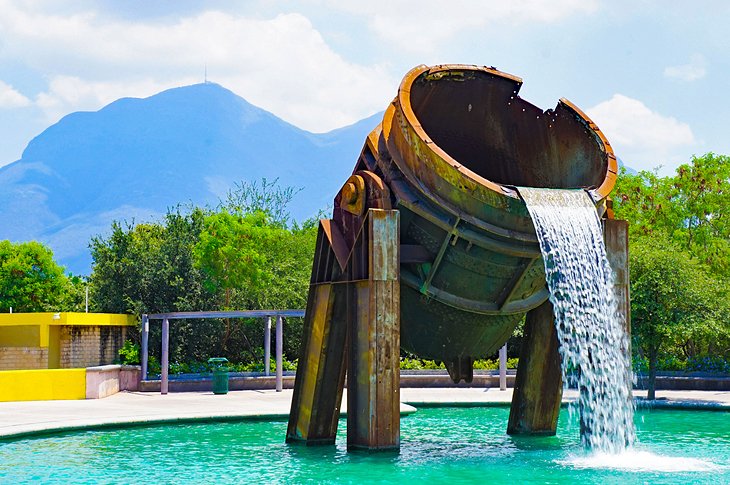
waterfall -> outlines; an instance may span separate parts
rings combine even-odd
[[[518,188],[534,223],[545,265],[547,285],[553,307],[561,360],[563,383],[579,390],[578,406],[580,414],[581,438],[584,446],[593,450],[616,453],[633,444],[635,437],[633,418],[634,410],[631,389],[631,370],[628,339],[618,307],[613,285],[613,274],[607,259],[601,224],[595,207],[590,197],[582,190],[563,190],[528,188]]]

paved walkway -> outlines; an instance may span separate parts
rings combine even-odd
[[[99,400],[7,402],[0,403],[0,438],[62,430],[132,423],[154,423],[206,419],[240,418],[262,416],[277,418],[288,417],[292,393],[290,389],[279,393],[272,390],[259,391],[232,391],[225,395],[214,395],[208,392],[174,393],[163,396],[157,393],[142,393],[124,392]],[[500,391],[494,388],[402,388],[401,400],[416,407],[426,404],[452,403],[465,404],[510,403],[513,390]],[[658,403],[666,405],[707,405],[730,410],[730,392],[698,391],[657,391]],[[565,402],[574,399],[576,392],[570,390],[564,397]],[[407,413],[415,410],[410,406],[402,405],[401,412]],[[636,397],[645,397],[645,391],[636,391]],[[346,399],[343,399],[343,412],[346,411]]]

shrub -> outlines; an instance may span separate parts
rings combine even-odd
[[[120,363],[123,365],[140,365],[140,349],[139,345],[135,343],[130,340],[126,340],[123,345],[119,350],[118,355],[119,353]]]

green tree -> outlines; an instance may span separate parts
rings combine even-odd
[[[54,261],[52,251],[41,243],[35,241],[19,243],[12,243],[4,239],[0,244],[0,308],[7,312],[11,306],[15,312],[60,311],[64,295],[69,283],[63,272],[63,268]]]
[[[229,193],[216,212],[206,217],[206,227],[196,248],[197,265],[206,276],[207,289],[219,293],[221,305],[227,308],[244,309],[264,309],[305,308],[317,228],[317,220],[307,220],[301,226],[290,218],[288,208],[298,189],[280,187],[277,183],[263,179],[260,184],[255,182],[237,184]],[[263,341],[263,328],[259,321],[224,322],[224,342],[227,347],[234,347],[236,342],[242,342],[254,359],[260,358],[261,348],[250,343]],[[285,324],[285,352],[291,360],[297,357],[301,338],[302,319],[286,319]]]
[[[264,181],[262,185],[242,183],[232,190],[216,210],[193,208],[171,210],[161,222],[138,224],[113,223],[109,236],[94,238],[91,243],[93,266],[90,285],[92,307],[95,311],[128,312],[137,314],[177,311],[305,308],[316,235],[316,221],[308,221],[301,225],[291,221],[286,208],[295,192]],[[205,360],[212,355],[228,357],[233,362],[262,358],[263,328],[260,320],[228,322],[217,319],[175,321],[171,339],[171,359],[184,361]],[[297,358],[301,333],[301,319],[286,319],[284,351],[292,359]],[[159,326],[152,325],[149,348],[156,349],[159,345]]]
[[[88,286],[88,278],[72,275],[68,275],[66,279],[66,283],[60,299],[60,311],[79,312],[84,312],[86,309],[86,294]]]
[[[93,261],[90,283],[90,303],[93,311],[141,314],[180,311],[216,310],[216,296],[204,287],[202,273],[194,266],[193,247],[197,243],[207,211],[199,208],[184,210],[179,207],[169,211],[161,222],[134,224],[113,223],[111,233],[106,237],[94,237],[90,244]],[[219,346],[220,322],[213,320],[184,320],[175,322],[171,340],[171,360],[206,360]],[[156,353],[160,342],[160,325],[152,325],[150,331],[150,349]]]
[[[730,278],[730,221],[726,215],[727,207],[730,207],[730,157],[708,153],[700,157],[693,157],[690,163],[681,165],[672,177],[659,177],[657,173],[643,171],[635,175],[627,174],[624,170],[620,175],[613,195],[616,217],[629,220],[631,233],[634,238],[646,236],[650,237],[667,238],[674,244],[709,266],[713,272]]]
[[[708,153],[679,167],[674,176],[660,177],[657,172],[643,172],[633,175],[621,172],[613,195],[616,217],[629,220],[630,250],[632,254],[631,279],[634,286],[645,262],[660,256],[668,258],[673,254],[679,268],[686,272],[680,279],[674,275],[674,264],[669,258],[665,262],[668,266],[664,272],[651,265],[658,301],[665,305],[664,314],[674,315],[674,320],[663,320],[655,323],[657,331],[643,333],[634,331],[639,338],[634,346],[635,350],[656,350],[655,360],[673,360],[677,365],[704,357],[730,358],[730,324],[727,319],[707,317],[706,322],[689,327],[685,318],[677,327],[683,332],[672,332],[671,337],[665,332],[680,315],[703,315],[680,298],[668,298],[683,291],[711,293],[709,288],[717,289],[715,306],[728,307],[727,292],[721,289],[730,287],[730,221],[725,213],[730,203],[730,157]],[[632,320],[636,320],[646,306],[637,295],[632,293]],[[662,344],[657,347],[655,339],[661,337]],[[650,322],[644,321],[640,325],[648,326]],[[667,294],[660,294],[659,290],[667,290]]]
[[[278,178],[270,182],[265,177],[259,181],[235,183],[233,188],[228,191],[224,201],[220,204],[219,211],[235,214],[252,214],[258,212],[266,214],[270,223],[280,227],[288,227],[291,222],[289,207],[292,200],[302,189],[290,187],[281,187],[278,183]]]
[[[692,339],[697,339],[707,335],[727,335],[727,289],[697,259],[689,257],[688,253],[666,241],[645,238],[635,242],[630,253],[632,330],[635,349],[648,359],[649,369],[648,398],[654,399],[658,359],[662,351]]]
[[[208,289],[223,296],[222,306],[226,309],[231,309],[232,292],[237,289],[250,289],[268,285],[271,280],[270,261],[270,252],[266,249],[278,239],[285,230],[270,225],[266,213],[260,211],[244,215],[221,212],[207,216],[204,221],[204,228],[194,249],[196,264],[203,272],[205,276],[204,281]]]
[[[701,157],[693,157],[692,162],[678,167],[676,176],[672,180],[672,189],[670,193],[673,203],[674,216],[673,239],[719,274],[730,276],[730,220],[727,216],[727,212],[730,207],[730,157],[709,153]]]

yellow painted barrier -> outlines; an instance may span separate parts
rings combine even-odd
[[[56,400],[73,400],[86,398],[86,369],[82,368],[75,369],[19,370],[0,371],[0,402],[17,401]]]

